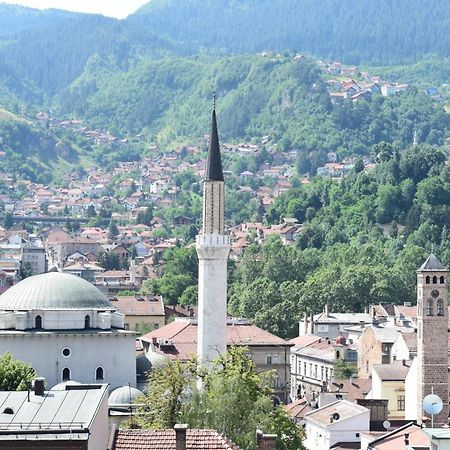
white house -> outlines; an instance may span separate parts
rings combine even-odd
[[[305,416],[305,427],[306,439],[303,443],[308,450],[322,450],[327,449],[336,444],[342,442],[360,442],[360,433],[369,430],[370,420],[370,413],[369,409],[346,400],[340,400],[308,413]]]

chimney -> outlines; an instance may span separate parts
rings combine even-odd
[[[256,438],[257,450],[276,450],[276,443],[277,435],[275,434],[263,434],[261,430],[256,430]]]
[[[329,315],[329,307],[327,302],[324,307],[324,312],[326,317],[330,316]]]
[[[404,438],[405,447],[406,446],[410,445],[409,444],[409,433],[405,433]]]
[[[314,334],[314,318],[313,313],[310,313],[310,334]]]
[[[45,386],[45,378],[41,377],[39,377],[34,380],[34,391],[36,396],[44,396]]]
[[[361,321],[359,322],[360,324],[360,328],[363,329],[364,329],[365,325],[365,321]]]
[[[130,267],[129,271],[130,277],[130,283],[133,285],[135,285],[136,281],[136,270],[135,259],[133,258],[131,258],[130,263]]]
[[[176,450],[186,450],[186,431],[189,425],[185,424],[176,424],[174,427],[175,432],[176,436]]]

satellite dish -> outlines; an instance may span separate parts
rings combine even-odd
[[[438,414],[442,411],[443,406],[443,402],[441,398],[435,394],[428,394],[423,400],[423,408],[426,413],[431,414],[433,415]]]
[[[383,422],[383,426],[387,431],[390,428],[391,424],[388,420],[386,420]]]
[[[336,412],[337,413],[333,413],[332,415],[333,419],[334,420],[336,421],[340,419],[340,414]]]

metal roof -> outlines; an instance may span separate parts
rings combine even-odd
[[[30,277],[23,280],[10,288],[0,296],[0,310],[26,311],[29,310],[59,310],[64,309],[77,310],[82,309],[111,310],[115,310],[112,304],[100,290],[87,281],[77,276],[71,274],[55,272],[51,272]]]
[[[430,254],[430,255],[418,270],[419,271],[448,271],[448,270],[437,258],[434,254]]]
[[[28,393],[24,391],[19,392],[13,391],[0,391],[0,439],[10,439],[13,435],[17,439],[48,439],[48,435],[56,435],[65,434],[70,430],[75,435],[79,435],[74,439],[87,439],[89,430],[97,414],[99,406],[107,392],[107,383],[91,388],[80,386],[76,389],[61,391],[46,391],[42,397],[30,392],[30,401],[27,400]],[[12,410],[12,414],[3,412],[8,408]]]

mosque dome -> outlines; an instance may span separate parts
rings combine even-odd
[[[336,338],[336,344],[342,345],[346,345],[346,338],[343,336],[341,335]]]
[[[55,272],[51,272],[33,276],[26,278],[10,288],[0,296],[0,310],[15,311],[40,310],[116,310],[104,294],[97,288],[87,281],[77,276],[71,274]]]
[[[123,406],[127,406],[131,404],[139,397],[144,396],[143,392],[133,387],[129,386],[124,386],[114,389],[109,396],[108,404],[111,406],[117,406],[115,407]]]

